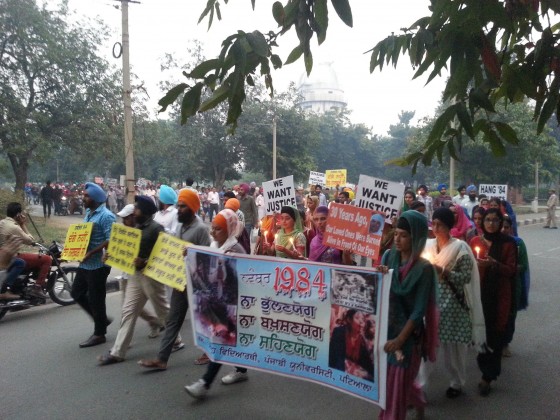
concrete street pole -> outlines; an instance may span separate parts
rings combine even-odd
[[[273,119],[273,158],[272,175],[272,179],[276,179],[277,173],[276,165],[277,159],[276,137],[276,116],[274,116]]]
[[[134,157],[133,144],[132,121],[131,92],[130,75],[129,52],[128,12],[128,4],[129,0],[121,0],[122,22],[122,53],[123,61],[123,90],[124,112],[124,136],[125,158],[126,177],[127,199],[127,203],[134,203],[135,188]]]

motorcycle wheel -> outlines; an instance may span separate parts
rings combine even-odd
[[[0,312],[0,321],[3,318],[8,311],[8,309],[4,308],[5,309],[1,309]]]
[[[74,280],[77,273],[78,267],[61,267],[66,276],[67,281],[65,281],[64,277],[59,273],[53,285],[49,290],[48,293],[51,299],[56,303],[62,306],[70,305],[75,303],[75,302],[71,295],[71,291]]]

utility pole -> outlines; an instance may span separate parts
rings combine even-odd
[[[272,175],[272,179],[276,179],[277,171],[276,165],[277,161],[277,157],[276,138],[276,116],[274,116],[273,119],[273,158]]]
[[[128,10],[128,3],[140,3],[132,0],[121,0],[122,26],[122,53],[123,75],[123,90],[124,112],[124,137],[125,159],[126,186],[127,190],[127,203],[134,203],[135,187],[134,154],[133,143],[132,120],[131,92],[130,73],[129,50]]]

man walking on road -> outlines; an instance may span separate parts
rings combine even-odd
[[[74,299],[92,318],[94,322],[94,333],[85,341],[78,345],[82,348],[94,346],[107,342],[105,336],[107,327],[111,321],[107,319],[106,308],[106,281],[111,269],[102,262],[102,251],[107,247],[111,233],[112,225],[116,219],[115,215],[105,206],[106,194],[98,184],[87,182],[83,194],[83,204],[87,211],[83,222],[92,222],[93,226],[86,255],[80,264],[73,284],[71,294]]]
[[[556,222],[556,217],[555,215],[556,207],[558,204],[558,198],[556,194],[554,189],[549,189],[549,198],[547,202],[547,220],[545,226],[542,227],[546,228],[557,229]]]
[[[255,202],[254,198],[250,195],[249,196],[250,186],[245,183],[240,185],[239,192],[237,197],[240,203],[240,209],[244,215],[244,226],[247,233],[250,237],[251,232],[254,227],[258,226],[258,209]]]
[[[173,289],[171,298],[169,315],[165,327],[165,332],[160,345],[160,350],[156,359],[144,359],[139,361],[138,364],[146,368],[161,370],[165,370],[174,345],[184,321],[188,308],[188,304],[187,289],[181,292],[176,289]],[[178,220],[180,224],[177,229],[176,236],[183,240],[196,245],[210,246],[210,236],[208,228],[197,215],[200,205],[200,201],[197,193],[187,189],[181,189],[178,195]]]
[[[98,357],[100,365],[108,365],[124,361],[133,336],[136,321],[148,300],[151,302],[159,320],[159,325],[163,328],[170,307],[167,302],[165,285],[144,275],[142,270],[146,267],[148,259],[157,240],[160,232],[164,232],[163,226],[156,222],[154,218],[157,208],[151,198],[146,196],[135,196],[134,218],[136,227],[142,231],[139,254],[134,261],[136,271],[127,285],[122,311],[121,325],[113,346],[109,353]]]
[[[50,218],[53,202],[54,190],[51,186],[51,181],[47,181],[45,186],[41,189],[40,194],[41,201],[43,206],[44,218]]]

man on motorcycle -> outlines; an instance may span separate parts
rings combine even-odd
[[[72,288],[71,294],[75,301],[94,319],[94,332],[87,340],[79,344],[80,348],[95,346],[106,342],[105,336],[107,327],[110,323],[106,313],[106,281],[111,269],[102,262],[102,251],[107,247],[111,233],[112,225],[116,219],[115,215],[105,207],[106,195],[102,188],[88,181],[83,194],[84,206],[87,210],[84,221],[93,223],[93,226],[86,254],[79,266]]]
[[[26,245],[32,245],[35,241],[33,237],[29,232],[26,225],[27,218],[22,211],[22,207],[20,203],[12,202],[8,204],[6,213],[7,217],[0,221],[0,246],[3,246],[10,237],[14,236],[22,239],[22,243]],[[17,257],[25,262],[25,266],[27,270],[38,270],[38,275],[35,287],[29,291],[33,295],[42,298],[47,298],[42,290],[46,283],[46,279],[48,275],[52,262],[51,256],[34,253],[19,253],[21,246],[16,249],[18,252]]]
[[[19,299],[20,296],[11,292],[11,289],[14,285],[17,278],[23,271],[26,263],[22,260],[14,257],[16,253],[16,249],[23,243],[22,239],[12,235],[0,249],[0,292],[0,300],[10,300]]]

